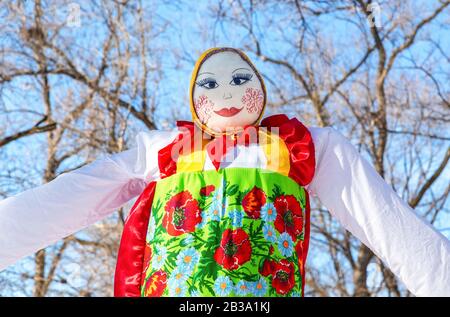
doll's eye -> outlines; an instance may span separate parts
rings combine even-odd
[[[230,85],[240,85],[244,84],[249,81],[250,81],[253,75],[251,74],[243,74],[237,73],[232,76],[233,78],[230,83]]]
[[[208,89],[213,89],[218,87],[219,86],[215,79],[211,78],[207,78],[200,80],[200,81],[196,83],[201,87]]]

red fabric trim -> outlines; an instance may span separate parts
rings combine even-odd
[[[296,253],[298,258],[298,262],[301,280],[302,282],[302,297],[304,297],[304,289],[306,281],[305,276],[305,272],[306,272],[305,268],[308,251],[309,247],[310,233],[310,213],[309,196],[307,192],[305,192],[305,203],[304,218],[305,222],[304,227],[304,240],[299,240],[295,246]]]
[[[176,163],[172,158],[171,153],[173,148],[178,138],[179,137],[177,137],[176,141],[174,141],[165,147],[158,151],[158,162],[160,173],[160,178],[164,178],[174,174],[176,173]]]
[[[193,130],[195,125],[194,124],[194,123],[190,121],[186,121],[180,120],[176,122],[177,127],[182,127],[186,128],[190,130]]]
[[[193,122],[185,121],[177,121],[177,126],[181,132],[170,144],[158,151],[158,161],[161,179],[167,177],[176,173],[176,166],[179,153],[178,154],[175,150],[183,149],[184,151],[194,149],[194,141],[197,134],[203,132],[195,126]],[[238,133],[234,136],[229,135],[225,135],[213,138],[207,145],[206,148],[208,154],[216,170],[218,170],[223,159],[229,149],[234,147],[238,144],[248,146],[249,144],[258,142],[258,127],[252,126],[246,126],[243,131]]]
[[[146,242],[146,237],[153,199],[155,192],[156,182],[151,182],[144,190],[134,204],[126,220],[122,235],[119,249],[117,257],[114,285],[114,296],[119,297],[141,297],[141,276],[143,268],[144,254]]]
[[[301,267],[302,277],[302,297],[304,297],[304,288],[306,281],[305,277],[306,273],[305,268],[309,247],[310,233],[310,206],[309,195],[307,191],[305,190],[306,203],[305,218],[305,225],[304,238],[302,248],[303,250]]]
[[[218,170],[223,159],[226,155],[229,149],[234,147],[237,145],[241,145],[248,146],[252,143],[258,143],[259,139],[258,127],[252,126],[246,126],[243,131],[240,132],[235,135],[224,135],[220,137],[216,137],[215,139],[208,143],[206,148],[209,156],[216,170]]]
[[[261,126],[268,127],[279,127],[288,120],[289,120],[287,116],[284,114],[277,114],[264,118],[261,122]]]
[[[279,135],[284,141],[290,153],[290,167],[289,176],[302,186],[304,186],[310,183],[314,175],[315,169],[315,153],[314,144],[309,130],[299,121],[295,118],[289,119],[285,114],[279,114],[265,118],[260,125],[268,128],[279,127]]]
[[[176,161],[180,153],[175,152],[175,150],[179,151],[180,150],[192,149],[194,145],[194,138],[195,128],[193,122],[183,121],[177,121],[177,126],[180,130],[180,134],[170,144],[163,148],[158,151],[158,162],[160,173],[160,177],[163,178],[170,176],[176,173],[177,168],[176,165]],[[187,146],[189,141],[191,147]]]
[[[308,129],[299,121],[295,118],[289,119],[285,114],[278,114],[266,118],[261,122],[261,126],[270,129],[275,127],[279,129],[279,133],[286,145],[290,154],[290,167],[289,176],[302,186],[309,184],[314,176],[315,168],[315,150],[311,135]],[[193,149],[196,134],[202,131],[196,131],[196,127],[193,122],[185,121],[177,121],[177,125],[181,132],[175,139],[175,140],[158,152],[158,161],[161,178],[167,177],[176,173],[176,163],[179,153],[173,150],[186,150]],[[206,147],[209,156],[217,171],[222,161],[228,150],[238,144],[248,146],[249,144],[258,142],[258,127],[250,126],[246,126],[244,131],[234,136],[226,135],[214,138]]]
[[[279,114],[265,118],[260,125],[268,128],[279,127],[279,135],[284,141],[290,153],[290,161],[291,167],[289,172],[289,176],[302,186],[304,186],[310,183],[315,173],[315,150],[311,135],[308,129],[299,121],[295,118],[289,119],[285,114]],[[302,282],[302,295],[304,298],[304,288],[306,281],[306,276],[305,266],[308,253],[310,236],[310,201],[308,192],[305,190],[305,223],[304,240],[296,246],[297,255],[299,256],[299,263]]]

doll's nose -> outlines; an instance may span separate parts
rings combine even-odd
[[[227,92],[229,93],[224,93],[223,95],[223,99],[228,99],[232,98],[232,97],[231,93]]]

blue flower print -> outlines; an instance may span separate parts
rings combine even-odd
[[[207,212],[203,211],[201,213],[202,221],[196,225],[196,229],[201,229],[208,223],[209,219],[209,214]]]
[[[193,244],[194,242],[194,237],[190,234],[188,234],[188,235],[183,241],[184,246],[189,246]]]
[[[167,248],[159,245],[155,247],[155,254],[152,259],[152,268],[156,270],[157,270],[161,269],[164,265],[165,261],[167,257]]]
[[[178,282],[180,283],[174,283],[170,285],[169,286],[169,296],[174,297],[186,297],[187,291],[187,287],[186,283],[182,282],[184,283]]]
[[[224,208],[223,207],[220,201],[218,201],[214,200],[208,210],[208,215],[211,220],[216,221],[220,221],[223,217],[226,209]]]
[[[261,211],[261,215],[262,219],[266,222],[271,222],[275,221],[276,217],[276,210],[273,204],[271,203],[267,203],[262,207]]]
[[[251,291],[251,286],[249,282],[242,280],[241,280],[236,284],[235,289],[235,293],[239,296],[244,296],[250,293]]]
[[[193,297],[201,297],[201,296],[198,290],[194,290],[190,292],[190,296]]]
[[[251,286],[251,291],[255,297],[261,297],[265,295],[268,289],[267,283],[265,279],[264,278],[260,278],[257,282],[253,282]]]
[[[155,220],[153,216],[151,216],[149,222],[149,223],[146,240],[148,244],[149,243],[154,239],[155,230],[156,230]]]
[[[231,280],[228,276],[219,276],[216,280],[214,284],[214,290],[216,295],[221,296],[226,296],[230,294],[232,292],[233,288],[233,284]]]
[[[172,272],[168,280],[168,284],[169,288],[174,288],[180,285],[185,283],[188,280],[189,276],[188,272],[184,270],[180,267],[176,267]]]
[[[279,236],[278,243],[278,250],[279,248],[281,254],[286,257],[290,257],[292,255],[294,243],[290,235],[286,232],[284,232]]]
[[[273,227],[273,226],[268,223],[265,223],[263,226],[263,234],[266,240],[272,243],[275,243],[277,238],[276,237],[276,233]]]
[[[232,226],[237,227],[241,227],[242,225],[243,218],[243,214],[241,211],[237,210],[233,210],[229,212],[229,218],[231,219],[232,225]]]
[[[187,272],[192,272],[199,259],[199,254],[197,250],[193,247],[190,247],[190,248],[182,250],[178,255],[176,261],[177,266],[181,268],[183,270]]]

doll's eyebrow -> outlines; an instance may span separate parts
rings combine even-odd
[[[209,72],[201,72],[203,73],[199,73],[198,76],[205,74],[209,74],[214,75],[216,74]]]
[[[235,69],[232,73],[234,73],[239,70],[245,70],[250,71],[250,69],[246,68],[239,68]]]

